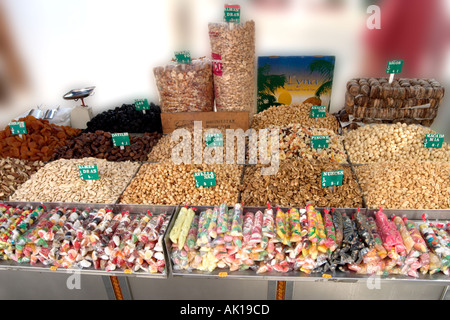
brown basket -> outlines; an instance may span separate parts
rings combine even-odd
[[[402,78],[396,79],[390,85],[387,78],[355,78],[347,82],[347,91],[345,97],[345,109],[348,114],[354,116],[354,121],[358,121],[366,123],[389,123],[396,122],[415,123],[427,126],[431,125],[436,117],[438,108],[444,96],[445,90],[438,81],[431,79],[410,79]]]

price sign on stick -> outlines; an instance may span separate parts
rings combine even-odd
[[[206,147],[223,147],[223,138],[222,133],[214,133],[212,134],[205,134],[205,137]]]
[[[444,140],[444,134],[427,134],[424,141],[424,147],[427,148],[442,148]]]
[[[196,187],[215,187],[216,185],[215,173],[213,172],[197,172],[195,173],[194,174]]]
[[[183,50],[185,51],[179,51],[175,52],[175,59],[177,63],[183,64],[187,64],[191,63],[191,55],[189,51],[187,50]]]
[[[146,112],[146,110],[150,110],[150,107],[147,99],[135,99],[135,106],[136,110],[141,111],[143,111],[144,115]]]
[[[311,148],[314,149],[325,149],[329,147],[329,136],[327,135],[315,135],[311,136]]]
[[[310,113],[310,117],[313,118],[320,118],[325,117],[326,113],[326,106],[311,106]]]
[[[342,185],[343,181],[343,177],[344,171],[342,170],[338,170],[334,171],[328,171],[322,172],[321,186],[324,187],[331,187],[338,186]]]
[[[224,8],[224,20],[225,22],[240,23],[240,5],[225,5]]]
[[[26,125],[24,121],[19,121],[21,122],[13,122],[9,123],[10,128],[12,136],[13,135],[18,135],[27,134],[27,130]]]
[[[112,133],[111,136],[112,136],[113,144],[115,147],[119,147],[124,150],[124,146],[129,146],[130,144],[129,134],[127,133]]]
[[[78,166],[80,177],[83,180],[99,180],[99,175],[97,165],[80,165]]]
[[[394,79],[394,75],[397,73],[401,73],[402,71],[403,64],[403,60],[392,60],[394,61],[389,61],[387,64],[386,70],[386,74],[390,74],[389,83],[392,83]]]

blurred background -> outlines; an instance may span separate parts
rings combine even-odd
[[[95,94],[85,100],[95,114],[125,103],[132,103],[135,98],[147,98],[151,101],[159,102],[152,69],[170,61],[177,50],[190,50],[193,57],[210,56],[208,22],[222,22],[224,4],[241,4],[241,20],[254,20],[256,24],[256,56],[275,55],[334,55],[336,59],[331,100],[331,111],[335,112],[343,108],[347,81],[353,77],[384,76],[387,60],[404,59],[402,77],[434,78],[447,88],[450,81],[450,1],[446,0],[244,0],[240,1],[206,0],[172,0],[158,1],[136,0],[0,0],[0,129],[13,118],[33,108],[74,107],[77,102],[64,100],[62,96],[72,89],[96,85]],[[448,142],[450,135],[450,102],[448,89],[432,129],[445,134]],[[371,13],[367,12],[368,7],[375,4],[381,8],[381,29],[369,30],[366,25]]]

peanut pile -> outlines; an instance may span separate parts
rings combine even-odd
[[[169,162],[162,163],[149,163],[143,164],[141,168],[124,192],[119,203],[133,204],[179,205],[187,203],[190,205],[209,205],[212,203],[219,204],[225,200],[231,203],[237,201],[239,192],[240,182],[242,175],[242,166],[238,165],[209,165],[205,164],[197,165],[188,165],[184,164],[176,165]],[[194,174],[197,172],[215,172],[216,187],[196,187]]]
[[[402,209],[450,209],[450,163],[446,162],[437,162],[419,161],[411,160],[413,161],[391,162],[375,163],[355,167],[357,178],[362,189],[365,201],[369,208],[377,208],[381,205],[383,208]]]

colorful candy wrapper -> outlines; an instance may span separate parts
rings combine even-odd
[[[276,232],[277,236],[281,242],[286,246],[289,242],[289,237],[286,224],[287,224],[286,214],[281,209],[277,207],[276,220],[275,218],[276,226]]]
[[[198,229],[199,225],[199,216],[197,215],[195,215],[191,223],[191,225],[187,236],[186,243],[189,249],[192,250],[194,249],[196,245]]]
[[[425,242],[421,235],[419,230],[415,224],[415,223],[409,220],[405,217],[403,217],[403,220],[406,227],[411,237],[414,242],[414,249],[422,253],[426,253],[427,251],[427,247]]]
[[[263,237],[265,237],[269,239],[274,239],[275,237],[274,219],[273,210],[268,203],[268,208],[264,210],[263,220],[263,224],[262,231]]]
[[[402,240],[406,250],[406,253],[409,254],[414,246],[414,242],[404,223],[404,221],[398,216],[394,216],[392,220],[395,224],[399,233],[400,233]]]
[[[210,238],[215,239],[217,236],[217,226],[219,215],[219,209],[218,207],[214,207],[212,214],[211,221],[208,227],[208,234]]]
[[[313,207],[309,204],[306,207],[307,220],[308,230],[308,240],[312,243],[316,243],[319,241],[318,228],[317,213]]]
[[[199,231],[197,235],[197,246],[201,246],[206,245],[208,244],[210,239],[208,233],[208,228],[211,221],[213,211],[211,210],[213,209],[207,209],[207,210],[203,212],[205,213],[201,215],[199,225]]]
[[[379,257],[382,259],[386,258],[387,254],[387,252],[383,245],[383,243],[378,231],[377,225],[373,217],[368,217],[368,225],[371,231],[371,233],[374,239],[374,247]]]
[[[254,246],[258,244],[261,243],[263,235],[262,236],[263,222],[263,214],[261,211],[257,211],[254,216],[254,221],[253,226],[251,232],[251,236],[249,241],[249,245]]]
[[[191,208],[189,208],[186,214],[186,216],[183,222],[180,233],[178,238],[178,242],[179,246],[181,249],[183,248],[191,226],[192,222],[194,218],[195,214],[194,210]]]
[[[355,215],[357,224],[356,222],[359,237],[362,238],[366,246],[370,248],[374,248],[375,242],[374,244],[374,239],[369,227],[368,228],[367,218],[361,213],[359,207]]]
[[[336,230],[332,220],[332,216],[330,214],[328,209],[324,209],[324,223],[326,234],[326,240],[325,244],[326,246],[329,250],[331,252],[335,251],[337,247],[336,238]]]
[[[174,243],[178,243],[179,234],[180,234],[182,226],[187,215],[188,210],[184,205],[180,210],[180,211],[169,235],[170,240]]]
[[[217,221],[217,226],[216,233],[219,234],[225,234],[228,229],[228,208],[226,204],[227,203],[222,203],[219,207],[219,215]]]
[[[300,215],[299,211],[295,208],[291,208],[288,212],[289,223],[290,233],[290,242],[293,243],[297,243],[302,241],[302,236],[300,220]]]
[[[239,203],[234,206],[234,209],[233,216],[230,234],[231,236],[240,238],[242,235],[243,214],[243,206]]]
[[[322,216],[319,211],[316,210],[317,224],[318,228],[317,228],[319,239],[318,243],[319,247],[317,248],[324,248],[321,246],[325,246],[326,240],[326,234],[324,224],[322,217]],[[326,252],[322,250],[320,250],[323,252]]]
[[[254,222],[254,213],[250,212],[248,212],[244,215],[243,222],[243,245],[246,245],[249,241],[251,237],[251,233]]]

